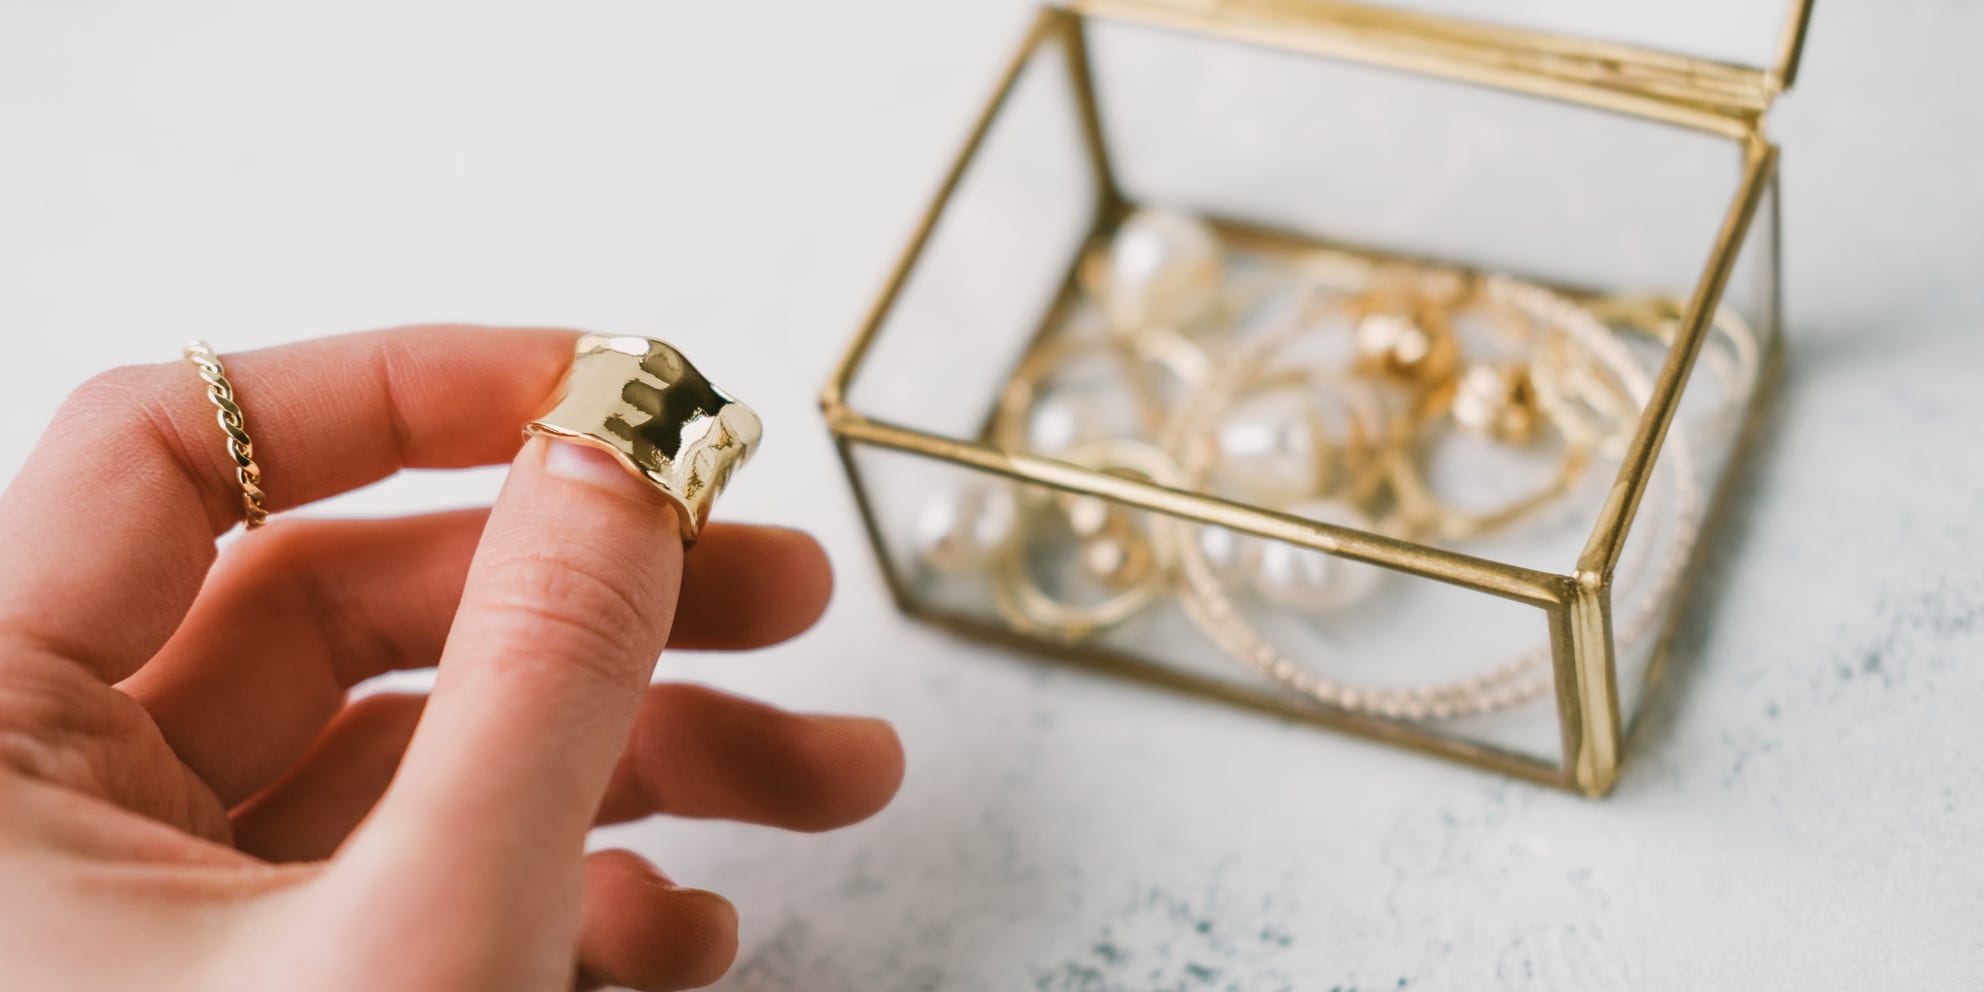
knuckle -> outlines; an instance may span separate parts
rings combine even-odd
[[[9,727],[0,729],[0,771],[31,780],[63,781],[72,777],[74,761],[59,749],[32,733]]]
[[[0,767],[25,777],[63,784],[80,785],[94,779],[94,762],[90,760],[91,744],[105,729],[90,698],[89,683],[79,674],[73,674],[58,666],[42,666],[23,663],[7,666],[7,675],[0,689]]]
[[[193,432],[200,426],[190,411],[201,382],[189,371],[162,365],[125,365],[99,372],[73,390],[57,416],[67,431],[95,447],[113,450],[137,464],[154,465],[182,477],[199,491],[217,525],[234,517],[239,496],[234,481],[234,465],[224,445],[210,438],[202,444]],[[188,381],[176,381],[170,375],[181,371]]]
[[[98,372],[71,391],[67,403],[72,412],[78,411],[91,413],[127,409],[157,387],[157,366],[125,365]]]

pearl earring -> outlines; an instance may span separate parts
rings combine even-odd
[[[1321,490],[1325,482],[1326,443],[1316,404],[1303,391],[1282,388],[1243,399],[1223,417],[1212,438],[1218,450],[1217,481],[1253,502],[1279,505],[1312,496]]]
[[[1242,534],[1217,525],[1207,525],[1196,528],[1192,536],[1194,546],[1191,551],[1220,583],[1234,585],[1252,582],[1260,555],[1262,540],[1256,536]]]
[[[1270,602],[1312,613],[1327,613],[1362,600],[1377,586],[1384,572],[1378,567],[1280,541],[1266,541],[1259,552],[1252,582],[1257,593]],[[1348,504],[1332,500],[1304,502],[1287,508],[1287,512],[1321,522],[1364,530],[1375,529],[1371,520]]]
[[[1012,484],[987,479],[973,481],[938,495],[924,506],[915,531],[916,546],[923,561],[938,572],[955,573],[981,570],[1006,553],[1014,544],[1019,528],[1019,506]]]
[[[1119,227],[1110,244],[1096,290],[1112,329],[1128,335],[1156,326],[1186,329],[1203,318],[1218,299],[1225,274],[1218,239],[1206,224],[1187,214],[1170,209],[1144,209],[1131,214]]]

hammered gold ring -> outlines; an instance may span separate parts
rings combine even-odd
[[[675,505],[682,540],[692,545],[709,516],[712,505],[737,468],[749,458],[761,439],[762,425],[754,411],[710,383],[678,350],[661,341],[640,337],[590,334],[578,339],[570,368],[548,404],[549,411],[525,424],[524,433],[588,446],[606,452]]]
[[[253,444],[246,429],[244,413],[234,395],[234,390],[217,353],[204,341],[193,341],[184,346],[182,352],[185,358],[194,364],[207,387],[208,398],[217,410],[217,422],[226,435],[228,452],[236,467],[236,474],[242,493],[245,528],[251,530],[263,526],[268,516],[265,493],[260,486],[260,469],[254,458]]]

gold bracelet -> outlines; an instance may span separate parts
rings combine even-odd
[[[264,525],[269,515],[265,494],[260,486],[261,472],[254,458],[253,444],[245,426],[245,416],[234,395],[234,390],[217,353],[204,341],[193,341],[183,346],[183,356],[197,367],[200,378],[207,384],[207,397],[217,409],[217,421],[226,435],[228,452],[236,467],[236,476],[241,489],[245,529],[252,530]]]

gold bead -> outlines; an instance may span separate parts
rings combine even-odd
[[[1429,310],[1380,309],[1366,314],[1357,322],[1354,334],[1359,367],[1419,388],[1434,387],[1450,379],[1458,363],[1458,345],[1442,314]]]
[[[1150,580],[1154,575],[1156,560],[1146,536],[1130,532],[1134,529],[1126,527],[1120,530],[1112,528],[1112,533],[1082,542],[1079,559],[1084,571],[1114,592],[1135,587]]]
[[[1536,394],[1526,364],[1476,365],[1463,374],[1456,385],[1451,408],[1453,418],[1462,428],[1480,436],[1511,445],[1525,445],[1536,437],[1539,421],[1539,410]]]

